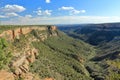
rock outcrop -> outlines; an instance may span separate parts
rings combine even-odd
[[[3,31],[0,35],[0,37],[6,37],[7,40],[15,40],[13,39],[18,38],[19,40],[19,36],[22,34],[24,34],[24,35],[29,33],[33,30],[37,30],[42,31],[49,30],[49,28],[48,27],[44,27],[34,26],[32,27],[27,27],[19,28],[12,30]],[[50,26],[50,30],[53,31],[55,31],[57,29],[56,26]]]
[[[28,43],[22,47],[22,50],[20,51],[16,51],[16,49],[13,53],[13,58],[10,65],[11,69],[11,73],[7,71],[0,71],[0,80],[15,80],[21,78],[23,78],[25,80],[40,80],[40,79],[35,77],[36,75],[30,72],[29,69],[30,64],[34,62],[35,61],[37,56],[38,56],[38,52],[37,49],[33,48],[35,47],[30,46],[31,42],[38,40],[33,36],[34,37],[31,37],[28,39]],[[15,38],[20,39],[20,35],[25,35],[29,33],[34,30],[43,31],[48,31],[50,32],[49,36],[55,36],[57,35],[56,30],[57,30],[56,26],[43,27],[39,27],[36,26],[32,27],[27,27],[17,28],[13,30],[11,30],[3,31],[0,35],[0,37],[3,37],[10,41],[14,41]],[[37,35],[39,36],[41,41],[44,41],[46,38],[47,40],[48,34],[41,33]],[[43,80],[55,80],[51,78],[50,78],[46,78]]]
[[[30,49],[32,48],[29,48],[25,50],[23,54],[15,56],[13,57],[16,58],[16,59],[12,61],[11,66],[13,70],[13,74],[14,73],[16,77],[21,77],[25,79],[26,80],[33,80],[33,79],[35,75],[30,72],[29,71],[29,66],[31,62],[32,64],[35,60],[38,54],[38,51],[34,48]]]
[[[49,28],[53,31],[57,30],[57,27],[56,26],[52,26]]]
[[[7,37],[8,40],[10,40],[14,38],[13,34],[14,36],[14,31],[12,30],[6,30],[8,31],[3,31],[0,35],[0,37]]]

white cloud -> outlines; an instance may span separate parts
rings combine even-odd
[[[2,15],[0,15],[0,18],[6,18],[6,16]]]
[[[15,17],[19,16],[19,15],[13,12],[9,13],[5,13],[4,15],[0,15],[0,18],[6,18]]]
[[[23,24],[21,25],[27,24],[29,25],[32,24],[30,25],[34,24],[32,25],[43,24],[73,24],[88,23],[101,23],[116,22],[120,22],[120,17],[116,16],[110,16],[112,17],[106,16],[60,16],[56,17],[34,17],[30,18],[26,17],[19,17],[17,18],[4,21],[1,21],[2,24]]]
[[[18,13],[22,12],[26,10],[27,9],[22,6],[18,5],[10,5],[8,4],[6,5],[5,6],[0,8],[0,16],[1,14],[0,18],[7,18],[19,16]]]
[[[78,14],[82,13],[85,13],[87,11],[83,10],[74,10],[76,9],[70,11],[70,15]]]
[[[13,12],[9,13],[6,13],[5,16],[10,17],[18,16],[19,15]]]
[[[87,11],[83,10],[78,10],[73,7],[70,6],[66,7],[68,6],[64,6],[58,9],[59,10],[69,11],[70,16],[71,15],[74,15],[82,13],[85,13]]]
[[[61,6],[63,7],[59,8],[59,10],[74,10],[74,7],[70,7],[69,5],[69,7],[65,6]]]
[[[81,13],[85,13],[87,11],[85,10],[81,10],[80,9]]]
[[[52,12],[52,10],[42,10],[40,7],[37,11],[33,11],[39,16],[51,16]]]
[[[33,11],[38,14],[36,15],[42,15],[42,11],[40,9],[36,11]]]
[[[32,18],[32,15],[25,15],[25,17],[30,18]]]
[[[44,0],[47,2],[45,3],[50,3],[52,1],[50,0]]]
[[[22,6],[16,5],[8,5],[10,4],[6,5],[0,9],[2,10],[0,11],[7,12],[22,12],[27,9]]]
[[[46,15],[50,16],[52,11],[53,10],[46,10],[42,13],[45,15]]]

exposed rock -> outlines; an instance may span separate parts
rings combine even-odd
[[[53,31],[57,30],[57,27],[55,26],[51,26],[51,30]]]
[[[32,50],[30,46],[27,46],[24,51],[23,54],[19,55],[19,56],[19,58],[16,58],[16,59],[12,61],[12,68],[14,69],[13,72],[17,78],[21,77],[25,79],[23,80],[34,80],[34,78],[32,77],[34,77],[32,73],[29,72],[29,64],[34,62],[37,56],[38,56],[38,52],[37,49],[33,48],[32,47]],[[16,56],[17,57],[18,57],[18,55]]]
[[[29,27],[25,27],[27,28],[21,28],[22,34],[24,34],[24,35],[32,31],[33,30]]]
[[[13,30],[6,30],[8,31],[4,31],[4,32],[0,34],[0,37],[6,37],[7,40],[12,40],[14,36],[13,37],[14,33],[13,35]]]
[[[23,73],[27,73],[29,71],[23,66],[18,67],[21,69]],[[21,72],[21,74],[22,74],[22,73]]]
[[[14,80],[20,78],[18,77],[22,77],[24,80],[39,80],[39,78],[37,78],[35,79],[35,75],[29,72],[29,64],[34,62],[37,56],[38,56],[38,52],[37,49],[34,48],[30,46],[32,40],[35,41],[33,40],[37,41],[36,40],[33,36],[33,38],[34,39],[30,40],[29,41],[25,46],[27,47],[22,48],[20,52],[16,52],[18,51],[16,49],[13,54],[14,58],[11,62],[11,65],[10,66],[12,70],[12,73],[10,73],[6,71],[0,71],[0,80]],[[0,34],[0,37],[4,37],[8,40],[14,40],[15,38],[19,39],[21,34],[25,35],[29,33],[33,30],[37,30],[41,31],[48,30],[50,29],[51,31],[50,35],[57,35],[54,31],[57,29],[56,26],[52,26],[48,28],[49,27],[41,27],[33,26],[35,27],[30,27],[18,28],[13,30],[9,30],[5,31]],[[46,34],[39,34],[41,42],[42,41],[43,41],[48,38],[48,35]],[[51,78],[50,78],[46,78],[43,80],[55,80]],[[52,32],[53,30],[53,34]]]
[[[29,73],[24,73],[19,77],[21,77],[25,80],[41,80],[38,75],[36,75],[32,73],[28,72]]]
[[[47,39],[47,35],[42,35],[41,33],[40,38],[40,40],[43,41],[46,39]]]
[[[19,67],[14,69],[16,70],[13,72],[15,75],[19,75],[23,72],[22,71]]]
[[[22,65],[24,69],[27,69],[25,70],[29,71],[29,65],[25,64],[23,65]]]
[[[30,50],[27,54],[28,55],[27,60],[30,62],[28,63],[33,63],[34,62],[36,57],[38,54],[36,53],[38,53],[36,49],[34,49]]]
[[[52,78],[44,78],[46,79],[42,79],[45,80],[55,80]]]
[[[0,35],[0,37],[6,37],[8,41],[9,40],[13,40],[15,38],[19,39],[20,35],[23,34],[24,34],[24,35],[29,33],[33,30],[37,30],[41,31],[48,30],[48,27],[43,27],[36,26],[32,27],[29,27],[19,28],[12,30],[3,31]],[[56,26],[52,26],[49,28],[53,31],[55,31],[57,29]]]
[[[13,62],[12,66],[14,67],[18,67],[23,64],[23,63],[26,59],[26,56],[22,56],[21,58],[14,62]]]
[[[29,61],[26,59],[24,63],[27,65],[29,65]]]
[[[4,70],[1,70],[0,73],[0,80],[15,80],[14,77],[14,75],[13,74],[8,72]]]
[[[21,28],[19,28],[14,30],[13,31],[13,40],[15,38],[19,39],[19,35],[23,34],[22,33]]]
[[[34,80],[34,75],[31,73],[24,73],[20,76],[25,80]]]

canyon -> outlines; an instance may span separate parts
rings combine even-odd
[[[92,24],[88,25],[73,25],[73,27],[68,27],[44,26],[22,26],[18,27],[12,26],[10,28],[4,27],[4,29],[0,27],[0,54],[0,80],[113,80],[120,79],[119,75],[120,73],[120,55],[120,28],[118,24],[97,24],[91,25]],[[61,29],[62,31],[58,30],[57,28]],[[8,54],[12,54],[12,56],[10,55]]]

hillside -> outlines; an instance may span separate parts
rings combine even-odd
[[[92,77],[96,80],[98,80],[98,77],[101,80],[119,80],[120,78],[120,65],[119,67],[120,63],[120,24],[118,23],[108,23],[104,24],[92,24],[80,25],[79,27],[75,28],[73,27],[77,27],[73,25],[70,29],[68,27],[67,29],[62,26],[61,28],[59,25],[59,28],[70,36],[74,38],[76,38],[80,40],[84,40],[83,41],[95,46],[94,48],[96,49],[96,55],[89,61],[91,62],[87,62],[87,67],[86,67],[89,72],[91,76]]]
[[[82,79],[87,80],[85,79],[90,79],[90,78],[89,74],[84,65],[88,58],[87,56],[90,55],[92,55],[88,57],[91,58],[94,53],[95,53],[93,48],[91,47],[90,49],[90,45],[86,44],[85,43],[81,41],[75,40],[72,38],[71,38],[60,32],[59,33],[57,37],[51,37],[47,39],[42,43],[38,42],[33,43],[34,46],[40,50],[40,56],[38,56],[38,61],[33,64],[31,69],[32,69],[33,72],[36,72],[43,77],[52,77],[56,79],[57,80],[73,80]],[[40,63],[42,64],[37,66],[35,65],[40,64]]]
[[[28,26],[21,27],[17,27],[13,26],[12,28],[1,29],[1,31],[0,38],[1,36],[0,43],[0,52],[1,50],[0,56],[1,54],[0,63],[0,70],[1,68],[0,75],[1,73],[0,78],[2,80],[8,79],[7,80],[52,80],[92,80],[89,73],[86,68],[86,62],[88,62],[95,54],[95,50],[92,45],[91,47],[90,45],[78,40],[72,38],[68,36],[62,32],[58,30],[57,29],[55,26],[32,26],[28,27]]]

